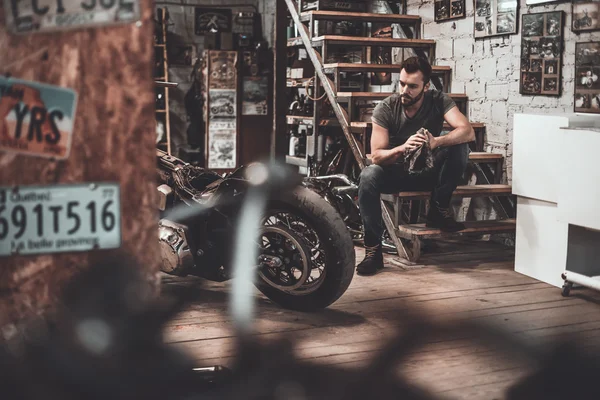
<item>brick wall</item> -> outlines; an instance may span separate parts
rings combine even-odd
[[[538,113],[551,114],[572,112],[574,99],[574,55],[576,42],[595,41],[600,40],[600,31],[576,35],[571,30],[571,3],[554,3],[532,7],[528,7],[524,0],[520,0],[518,24],[520,30],[521,14],[560,10],[565,11],[564,44],[562,75],[562,93],[561,97],[539,96],[525,96],[519,94],[519,79],[521,34],[473,40],[474,2],[467,0],[466,5],[467,18],[439,23],[434,22],[434,1],[408,0],[408,14],[418,14],[423,20],[423,38],[436,40],[437,64],[450,66],[453,70],[451,92],[463,92],[469,96],[469,110],[470,120],[474,122],[482,122],[486,124],[486,147],[488,151],[501,153],[505,156],[506,180],[509,184],[512,179],[512,144],[513,114],[518,113]]]

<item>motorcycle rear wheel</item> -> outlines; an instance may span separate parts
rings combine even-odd
[[[311,255],[309,262],[309,274],[301,286],[288,290],[282,290],[281,286],[265,280],[266,274],[259,274],[255,286],[267,297],[285,308],[302,311],[313,311],[325,308],[341,297],[352,281],[355,267],[355,254],[352,239],[345,225],[336,210],[318,195],[306,188],[300,187],[289,194],[283,195],[269,205],[264,225],[281,226],[309,251]]]

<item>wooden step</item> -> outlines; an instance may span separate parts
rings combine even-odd
[[[336,96],[340,99],[346,99],[369,100],[382,100],[396,93],[390,92],[338,92]],[[468,96],[466,94],[458,93],[448,93],[446,94],[455,101],[462,102],[468,100]]]
[[[483,185],[470,185],[458,186],[452,195],[455,197],[476,197],[499,196],[503,196],[512,195],[512,188],[510,185],[494,184],[487,184]],[[397,194],[386,194],[382,195],[382,199],[389,201],[394,201],[395,198],[400,198],[403,200],[413,200],[428,199],[431,195],[431,191],[405,191]]]
[[[300,14],[300,21],[307,22],[311,20],[345,21],[376,22],[386,23],[409,24],[419,23],[421,20],[420,16],[415,15],[395,14],[366,13],[358,12],[332,11],[320,11],[308,11]]]
[[[478,152],[471,152],[469,155],[469,159],[470,161],[483,163],[488,162],[495,162],[503,159],[503,155],[498,153]]]
[[[313,117],[309,115],[305,116],[301,115],[287,115],[286,118],[287,124],[296,125],[300,124],[313,126]],[[372,128],[372,122],[351,121],[349,125],[353,128]],[[324,118],[326,119],[321,119],[319,125],[322,126],[339,126],[339,122],[334,118]],[[478,122],[471,122],[472,127],[476,130],[484,129],[486,124]],[[444,123],[443,129],[449,130],[450,126],[446,123]]]
[[[463,222],[467,229],[453,233],[443,232],[438,229],[426,227],[424,223],[418,224],[399,225],[398,232],[399,236],[407,238],[413,237],[417,237],[421,239],[457,235],[471,234],[476,233],[482,234],[491,233],[510,233],[515,231],[516,225],[516,219],[507,219],[503,220],[495,220],[467,221]]]
[[[474,130],[478,130],[486,128],[484,123],[476,122],[471,122],[471,126],[472,126]],[[447,130],[451,129],[450,125],[445,122],[444,121],[443,128],[443,129]]]
[[[317,47],[321,46],[326,42],[332,45],[366,46],[398,47],[405,48],[413,48],[430,49],[435,47],[435,40],[419,39],[387,38],[360,37],[331,35],[324,35],[322,36],[314,37],[312,40],[313,47]]]
[[[324,64],[323,67],[326,73],[333,73],[337,69],[341,71],[362,72],[382,72],[395,71],[399,72],[401,64],[377,64],[373,63],[369,64],[363,63],[330,63],[328,64]],[[439,74],[449,72],[451,72],[451,67],[447,66],[432,66],[432,70],[433,74]]]
[[[503,155],[501,154],[496,153],[478,152],[470,152],[469,157],[469,161],[476,162],[495,162],[503,159]],[[368,160],[369,159],[371,158],[371,154],[367,154],[366,156]]]

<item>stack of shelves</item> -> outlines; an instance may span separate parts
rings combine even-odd
[[[155,81],[168,81],[167,35],[166,37],[167,27],[167,17],[168,13],[166,8],[157,8],[157,18],[155,30],[154,45],[155,58],[154,73],[154,77]],[[157,130],[164,132],[157,146],[171,155],[170,127],[169,114],[169,93],[167,87],[155,87],[155,93],[156,107],[155,114],[157,125]]]

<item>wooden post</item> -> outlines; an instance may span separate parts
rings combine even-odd
[[[155,205],[156,176],[154,97],[152,67],[154,58],[153,43],[152,1],[140,0],[141,21],[117,26],[79,29],[55,33],[15,34],[7,32],[4,13],[9,11],[0,7],[0,75],[59,86],[75,90],[78,94],[71,151],[68,159],[60,161],[0,151],[0,185],[53,185],[95,182],[116,182],[120,183],[121,237],[121,249],[133,255],[150,281],[158,288],[158,268],[157,213]],[[63,284],[79,270],[115,250],[95,250],[95,251],[0,257],[0,331],[6,339],[19,323],[31,316],[38,315],[55,304]]]

